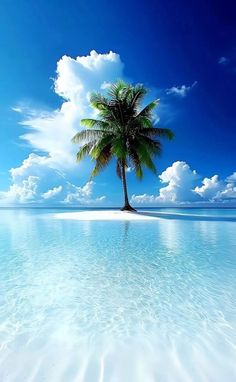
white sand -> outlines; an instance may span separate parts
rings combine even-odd
[[[58,213],[53,216],[57,219],[79,220],[82,221],[102,221],[125,220],[154,220],[159,219],[156,217],[147,215],[145,212],[140,213],[117,211],[119,210],[109,210],[95,211],[91,211],[87,210],[89,211],[70,212]]]

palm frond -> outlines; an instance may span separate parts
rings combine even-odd
[[[141,180],[143,177],[142,165],[139,157],[135,149],[130,147],[128,155],[133,167],[134,167],[135,173],[137,177],[137,178]]]
[[[147,93],[147,89],[141,84],[138,84],[133,87],[131,87],[131,90],[129,95],[130,101],[130,107],[134,109],[137,109],[139,106],[142,100],[146,94]]]
[[[160,100],[158,99],[150,103],[145,107],[138,113],[137,117],[142,116],[149,117],[147,118],[152,118],[152,113],[154,109],[159,103]]]
[[[139,130],[139,133],[146,136],[151,137],[157,137],[166,138],[170,140],[171,140],[174,138],[174,134],[170,129],[164,128],[152,127],[148,127],[150,128],[144,128]]]
[[[160,141],[153,139],[147,136],[142,135],[138,135],[137,138],[138,142],[144,145],[152,157],[153,156],[160,156],[162,152],[162,145]]]
[[[152,153],[153,154],[150,149],[150,146],[144,141],[140,142],[140,140],[138,141],[136,145],[136,151],[141,163],[142,163],[150,170],[155,174],[157,173],[156,167],[151,157]]]
[[[120,80],[116,82],[117,83],[111,85],[108,90],[108,94],[114,102],[114,100],[121,100],[123,100],[122,99],[125,94],[125,93],[129,87],[123,80]]]
[[[126,158],[127,152],[126,146],[122,137],[117,136],[119,137],[115,137],[112,143],[112,152],[119,160],[122,159],[124,160]]]
[[[135,171],[137,178],[141,180],[142,178],[143,180],[143,171],[141,165],[137,166],[136,165]]]
[[[91,142],[84,144],[80,149],[76,155],[77,157],[77,162],[79,162],[87,155],[89,155],[96,142],[97,141],[91,141]]]
[[[108,146],[107,149],[102,151],[100,155],[97,157],[96,161],[95,166],[91,174],[91,177],[93,177],[97,175],[108,165],[112,158],[111,150]]]
[[[136,116],[133,120],[132,118],[129,125],[129,128],[136,130],[148,128],[152,128],[153,126],[153,124],[152,119],[146,116],[138,115],[140,116]]]
[[[109,108],[109,102],[108,98],[104,97],[102,94],[94,92],[95,93],[91,93],[90,98],[90,103],[92,107],[100,111],[105,110],[103,109]]]
[[[91,119],[82,119],[80,122],[82,126],[84,126],[88,128],[92,128],[96,127],[101,129],[105,129],[109,127],[109,123],[101,120]]]
[[[109,150],[111,150],[111,144],[114,137],[110,134],[106,135],[105,135],[99,140],[97,142],[94,146],[91,152],[91,154],[92,158],[97,159],[102,153],[105,149],[105,151],[108,150],[108,146],[109,146]]]
[[[77,133],[72,139],[72,143],[80,143],[84,141],[90,141],[92,140],[101,138],[103,136],[104,132],[103,130],[98,130],[92,129],[94,130],[83,130]]]

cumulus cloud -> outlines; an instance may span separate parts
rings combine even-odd
[[[204,178],[201,182],[201,178],[196,171],[191,169],[187,163],[183,161],[176,161],[159,176],[160,182],[167,185],[163,187],[160,187],[159,192],[155,195],[146,193],[139,195],[132,195],[131,201],[136,204],[142,204],[171,205],[187,203],[210,202],[221,202],[232,200],[236,200],[236,185],[235,172],[224,180],[220,180],[218,175],[215,175],[210,178]],[[198,181],[202,184],[197,185]]]
[[[167,185],[159,189],[159,194],[155,196],[146,194],[140,195],[132,195],[132,202],[143,203],[179,203],[189,201],[196,201],[196,195],[193,189],[196,182],[199,178],[195,170],[192,170],[186,162],[182,161],[176,161],[162,173],[159,177],[161,183]]]
[[[104,198],[103,196],[95,197],[93,194],[95,182],[88,182],[83,186],[79,187],[67,180],[67,176],[62,172],[51,166],[50,159],[45,156],[42,156],[32,153],[23,162],[19,167],[13,168],[10,171],[12,183],[7,191],[0,192],[0,205],[33,203],[36,204],[54,204],[58,205],[62,203],[68,203],[76,205],[89,204],[87,203],[99,204]]]
[[[42,194],[42,198],[45,199],[50,199],[54,197],[59,194],[62,190],[62,186],[60,184],[60,186],[52,188],[53,189],[50,189],[44,193]]]
[[[168,167],[159,177],[161,182],[168,185],[159,189],[159,194],[160,192],[159,199],[164,202],[169,201],[173,202],[191,201],[195,200],[196,198],[192,189],[196,181],[199,177],[195,170],[191,170],[190,166],[185,162],[181,161],[177,161],[172,164],[172,166]]]
[[[187,95],[190,91],[192,89],[197,85],[197,81],[194,81],[192,85],[188,86],[184,85],[180,86],[174,86],[168,89],[166,89],[166,94],[171,95],[175,95],[183,98],[187,96]]]
[[[228,200],[228,201],[232,200],[236,200],[236,188],[235,184],[231,183],[227,183],[225,187],[220,191],[216,194],[215,199],[216,200]]]
[[[13,108],[15,111],[23,113],[25,117],[20,123],[29,130],[20,137],[28,142],[34,149],[39,150],[49,156],[51,162],[59,168],[69,168],[75,164],[75,154],[76,150],[75,146],[71,144],[71,139],[80,128],[80,120],[85,117],[92,117],[94,113],[89,103],[89,97],[91,92],[98,91],[106,85],[117,80],[123,76],[123,64],[118,54],[111,52],[104,54],[99,54],[94,50],[87,56],[78,56],[75,59],[65,55],[57,62],[56,78],[54,81],[54,92],[64,100],[60,108],[50,112],[42,110],[33,110],[22,106]]]
[[[53,169],[54,167],[52,163],[50,158],[46,156],[42,156],[34,153],[31,153],[27,158],[23,160],[22,164],[18,167],[10,169],[9,173],[10,172],[13,182],[22,177],[24,177],[28,176],[33,173],[39,175],[41,175],[41,171],[46,167],[48,169]]]
[[[227,177],[226,180],[227,182],[231,182],[234,183],[235,182],[236,184],[236,172],[234,172],[234,173]]]
[[[194,190],[194,192],[201,196],[202,198],[210,200],[216,197],[216,196],[219,191],[223,190],[225,186],[224,185],[222,181],[219,181],[219,179],[218,175],[215,175],[210,178],[204,178],[202,182],[202,186],[197,186]]]
[[[35,197],[37,194],[37,190],[39,181],[39,177],[33,176],[28,176],[28,177],[22,180],[21,182],[12,184],[9,189],[9,190],[5,192],[3,191],[0,192],[0,201],[2,200],[6,203],[26,203],[34,201]]]
[[[42,200],[55,199],[56,195],[62,197],[64,189],[69,187],[68,195],[75,195],[67,197],[65,194],[63,198],[69,202],[79,200],[83,200],[79,196],[79,191],[68,186],[61,185],[61,180],[66,182],[65,178],[69,177],[68,173],[72,173],[76,164],[75,159],[75,154],[78,148],[71,143],[71,139],[77,131],[81,130],[80,123],[81,118],[88,118],[94,116],[94,112],[89,103],[90,93],[94,91],[100,91],[107,88],[109,84],[123,77],[123,64],[118,54],[112,52],[100,54],[93,50],[86,56],[80,56],[73,58],[65,55],[57,62],[56,76],[54,83],[54,90],[57,95],[63,99],[61,107],[53,111],[34,109],[22,104],[14,106],[13,110],[23,116],[20,125],[27,129],[26,133],[22,134],[21,138],[25,141],[33,148],[34,152],[29,155],[20,166],[10,170],[12,184],[8,191],[1,193],[1,202],[5,197],[6,201],[12,200],[22,202],[28,200]],[[38,188],[38,192],[32,190],[32,195],[30,198],[30,190],[27,195],[25,189],[29,189],[28,181],[33,179],[28,177],[37,177],[40,179]],[[23,196],[19,197],[19,189],[24,189]],[[54,184],[50,184],[53,178]]]
[[[105,196],[103,196],[93,199],[92,196],[92,191],[95,183],[93,181],[89,181],[82,187],[78,187],[70,183],[71,189],[72,190],[68,193],[63,202],[66,204],[82,203],[83,204],[93,204],[105,200]]]
[[[233,173],[233,174],[229,176],[224,180],[220,180],[218,175],[215,175],[210,178],[204,178],[202,182],[202,186],[200,187],[196,187],[194,191],[200,195],[203,199],[211,201],[224,201],[236,199],[236,172]]]

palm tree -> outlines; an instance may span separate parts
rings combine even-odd
[[[174,135],[170,129],[156,127],[153,118],[153,110],[157,105],[160,100],[155,100],[142,109],[140,107],[147,90],[144,86],[139,84],[134,86],[127,84],[121,80],[110,86],[106,96],[99,93],[92,93],[90,100],[92,107],[98,112],[98,119],[82,119],[81,124],[88,128],[79,132],[73,137],[72,142],[82,144],[77,154],[77,162],[81,161],[86,155],[90,155],[95,162],[95,166],[92,172],[91,177],[95,176],[108,165],[113,157],[116,159],[116,171],[118,176],[122,181],[124,196],[124,207],[120,210],[134,211],[129,202],[127,189],[126,172],[128,166],[132,166],[138,178],[142,180],[143,174],[143,165],[156,174],[156,167],[153,161],[153,157],[160,155],[161,151],[161,144],[158,138],[163,138],[172,139]]]

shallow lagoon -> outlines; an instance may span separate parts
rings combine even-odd
[[[164,217],[155,221],[78,221],[53,219],[56,210],[0,210],[0,300],[0,380],[6,382],[85,382],[234,382],[236,377],[236,210],[166,209],[150,211]]]

